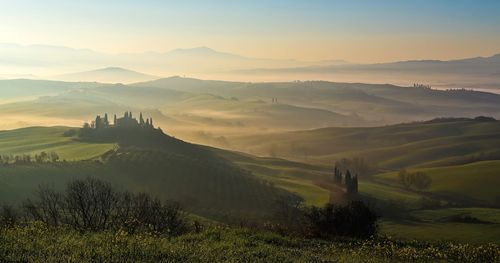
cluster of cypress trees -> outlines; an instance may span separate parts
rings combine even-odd
[[[358,193],[358,175],[352,175],[350,171],[347,169],[344,176],[341,170],[335,166],[334,168],[333,181],[337,184],[341,186],[343,182],[348,193]]]
[[[84,124],[84,128],[88,128],[97,129],[107,128],[112,126],[117,127],[137,127],[154,128],[153,119],[151,118],[144,119],[142,113],[140,113],[139,120],[133,117],[132,112],[125,112],[123,117],[117,118],[116,114],[114,115],[113,124],[109,122],[107,113],[105,113],[104,117],[97,115],[94,121],[93,120],[90,124],[86,123]]]

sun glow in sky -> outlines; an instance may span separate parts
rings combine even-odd
[[[31,0],[0,0],[0,43],[39,44],[82,48],[111,53],[132,53],[150,51],[163,52],[177,48],[206,46],[219,50],[254,57],[279,58],[290,58],[302,60],[316,60],[343,59],[354,62],[377,62],[412,59],[445,59],[491,55],[500,51],[500,1],[464,1],[460,0],[414,1],[250,1],[170,1],[148,0],[143,1],[121,0],[89,0],[83,1],[49,0],[39,1]]]

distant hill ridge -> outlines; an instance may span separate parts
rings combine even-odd
[[[87,71],[71,73],[62,75],[55,76],[54,78],[58,80],[71,81],[85,81],[92,82],[115,83],[131,83],[140,81],[144,81],[158,79],[159,77],[139,72],[124,68],[118,67],[106,67],[98,69]]]

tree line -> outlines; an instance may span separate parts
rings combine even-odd
[[[13,155],[0,155],[0,165],[18,164],[41,163],[58,162],[60,159],[59,155],[55,152],[54,151],[48,152],[43,151],[38,154],[35,154],[33,157],[31,154]]]
[[[109,120],[106,112],[102,118],[101,115],[97,115],[95,119],[89,123],[85,122],[82,129],[102,129],[112,127],[133,127],[150,128],[154,129],[153,118],[148,118],[144,119],[142,112],[140,114],[138,119],[134,118],[132,112],[126,111],[123,116],[118,118],[116,114],[114,115],[112,124]]]

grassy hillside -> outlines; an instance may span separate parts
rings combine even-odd
[[[111,182],[121,188],[138,192],[142,191],[157,195],[163,199],[172,199],[180,202],[191,212],[222,220],[232,220],[235,216],[243,216],[248,219],[257,219],[270,213],[274,201],[281,195],[291,195],[283,190],[270,186],[266,181],[260,180],[247,171],[236,166],[200,146],[187,143],[166,135],[159,130],[136,128],[127,129],[109,128],[105,130],[97,130],[90,135],[80,138],[63,137],[63,133],[70,128],[59,127],[22,129],[5,132],[5,144],[11,153],[32,152],[52,150],[61,150],[63,156],[73,157],[75,160],[93,156],[82,150],[96,147],[103,151],[97,160],[67,162],[14,164],[0,165],[0,197],[7,202],[17,202],[32,195],[40,184],[47,184],[59,188],[70,180],[90,176],[101,178]],[[25,135],[38,134],[31,139],[25,140]]]
[[[55,152],[63,159],[68,161],[77,160],[83,160],[95,158],[116,147],[114,143],[89,143],[76,140],[72,137],[62,136],[70,128],[66,127],[31,127],[16,130],[4,131],[0,131],[0,155],[7,155],[38,154],[43,151],[48,152]]]
[[[401,239],[407,239],[412,238],[429,240],[466,241],[469,243],[479,243],[490,242],[500,244],[500,220],[500,209],[472,207],[474,208],[449,208],[426,210],[419,210],[409,213],[414,219],[414,221],[401,222],[387,221],[382,222],[381,227],[382,231],[387,235]],[[478,219],[478,223],[472,223],[454,222],[454,218],[465,216]]]
[[[430,168],[420,168],[410,169],[410,171],[422,171],[432,178],[432,182],[431,187],[426,191],[440,196],[458,198],[464,198],[490,204],[498,204],[500,198],[500,194],[496,186],[500,184],[500,160],[486,161],[472,163],[464,165]],[[397,172],[379,174],[375,178],[397,184]]]
[[[305,203],[309,205],[322,206],[329,202],[330,196],[330,192],[320,185],[324,179],[330,172],[328,168],[293,162],[281,159],[271,158],[261,158],[241,153],[220,150],[215,148],[210,148],[220,156],[247,170],[252,171],[252,173],[260,178],[272,183],[275,186],[296,194],[304,199]]]
[[[262,216],[259,212],[271,210],[276,194],[293,193],[303,198],[306,204],[321,206],[331,199],[330,187],[324,177],[330,176],[331,166],[305,164],[272,157],[258,157],[246,154],[184,143],[174,138],[150,136],[145,139],[140,133],[133,137],[100,136],[101,140],[89,139],[85,142],[61,136],[67,128],[63,127],[34,128],[5,131],[3,147],[13,153],[34,152],[51,149],[67,149],[66,156],[73,156],[75,161],[94,156],[83,152],[81,147],[104,147],[104,151],[120,146],[118,151],[109,152],[100,158],[104,162],[75,162],[52,164],[15,165],[0,167],[0,199],[8,202],[21,200],[37,189],[37,185],[41,183],[60,188],[69,180],[92,175],[113,182],[117,187],[134,191],[147,191],[165,198],[178,200],[186,205],[189,211],[219,220],[232,220],[234,215],[243,215],[247,218]],[[468,207],[456,212],[451,208],[435,210],[421,210],[423,197],[439,198],[456,202],[480,201],[483,205],[495,200],[495,172],[499,161],[488,161],[459,166],[436,168],[413,168],[423,169],[433,178],[434,182],[429,192],[417,192],[402,188],[394,179],[395,173],[388,173],[377,176],[372,181],[362,180],[359,186],[361,195],[377,206],[395,203],[403,205],[386,209],[399,211],[403,218],[393,218],[383,210],[382,233],[400,238],[417,238],[425,240],[443,239],[464,242],[499,242],[497,236],[499,225],[497,221],[492,219],[498,216],[496,210]],[[446,216],[470,212],[472,216],[496,224],[476,224],[449,222],[440,220]],[[469,124],[465,129],[478,130],[490,129],[495,131],[496,126]],[[455,185],[454,176],[458,176],[468,184]],[[476,175],[476,171],[492,171]],[[486,230],[489,235],[478,235]],[[123,142],[123,138],[128,138],[128,144]],[[473,180],[479,175],[483,180]],[[457,229],[464,231],[456,235]],[[34,139],[26,141],[27,136]]]
[[[411,166],[438,166],[460,164],[486,159],[500,159],[500,121],[483,121],[468,119],[449,119],[387,126],[363,128],[329,128],[305,131],[246,136],[227,137],[228,144],[235,149],[260,155],[270,155],[312,163],[329,164],[336,160],[346,157],[363,157],[369,162],[383,169],[395,169]]]

